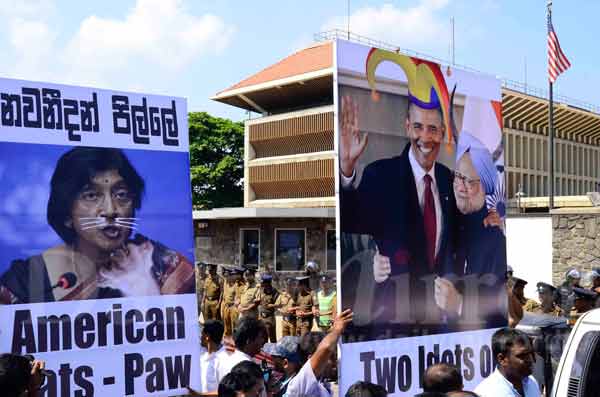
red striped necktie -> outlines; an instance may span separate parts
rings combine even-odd
[[[427,259],[428,265],[430,270],[433,270],[435,266],[436,231],[436,212],[433,194],[431,186],[432,178],[428,173],[424,177],[425,186],[424,195],[423,215],[425,235],[426,239]]]

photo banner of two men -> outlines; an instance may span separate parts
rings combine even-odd
[[[195,289],[192,211],[188,146],[187,107],[185,99],[16,80],[0,79],[0,323],[0,351],[31,355],[45,361],[49,374],[42,388],[45,396],[78,395],[105,395],[166,396],[187,393],[186,386],[197,387],[200,381],[197,312]]]
[[[493,369],[489,343],[494,329],[507,325],[505,205],[500,81],[492,77],[468,72],[403,54],[337,40],[337,88],[341,273],[341,305],[354,310],[354,321],[342,342],[341,387],[343,391],[358,379],[383,384],[391,394],[420,391],[423,371],[434,362],[445,362],[458,365],[464,373],[466,386],[475,385]]]

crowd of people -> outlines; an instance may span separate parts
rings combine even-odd
[[[511,312],[513,312],[512,325],[516,325],[526,312],[566,318],[571,325],[584,313],[594,308],[600,307],[600,267],[588,272],[587,285],[582,282],[582,272],[573,267],[565,273],[565,279],[558,287],[544,282],[537,282],[536,287],[538,300],[526,298],[524,294],[524,288],[529,282],[513,275],[513,270],[509,267],[507,273],[507,287],[509,291],[509,297],[514,301]]]
[[[191,396],[260,397],[332,397],[332,383],[337,381],[337,342],[354,318],[351,309],[336,313],[336,300],[332,280],[326,276],[318,276],[321,289],[315,292],[310,289],[310,275],[285,280],[284,289],[280,292],[273,285],[273,277],[268,274],[261,275],[258,284],[255,268],[223,267],[219,276],[217,265],[206,265],[208,271],[203,280],[201,332],[200,389],[188,389]],[[506,327],[495,332],[491,341],[492,353],[497,364],[495,371],[472,390],[465,390],[462,375],[458,368],[450,364],[442,363],[431,365],[425,372],[422,384],[423,391],[414,397],[513,396],[540,397],[540,388],[532,373],[535,357],[531,340],[526,334],[513,327]],[[507,272],[509,297],[517,302],[523,312],[569,317],[577,316],[598,305],[600,292],[600,271],[592,270],[588,289],[581,287],[581,273],[575,269],[567,271],[564,283],[557,287],[544,283],[538,283],[539,302],[524,297],[523,291],[526,281],[513,275],[510,267]],[[39,395],[44,377],[44,363],[30,357],[4,353],[0,358],[0,390],[6,391],[8,396]],[[345,392],[345,397],[382,397],[388,395],[388,391],[379,385],[359,380]],[[275,316],[278,312],[282,315],[281,328],[278,333]],[[284,335],[277,340],[277,334]]]
[[[204,326],[202,334],[202,345],[207,349],[202,356],[201,366],[203,383],[201,391],[190,390],[191,395],[201,396],[250,397],[276,396],[291,397],[332,397],[330,382],[337,379],[337,366],[336,343],[354,315],[347,309],[334,319],[329,333],[310,332],[301,337],[286,336],[276,343],[266,343],[267,331],[263,321],[251,318],[241,318],[234,332],[235,345],[231,348],[222,341],[223,325],[219,320],[209,320]],[[529,337],[524,333],[513,328],[506,327],[495,332],[491,339],[492,352],[498,367],[472,391],[465,389],[461,372],[456,366],[444,363],[432,364],[425,372],[422,385],[423,391],[414,397],[508,397],[512,396],[540,397],[540,388],[532,373],[535,360],[533,347]],[[359,380],[346,391],[345,397],[385,397],[389,393],[383,386]]]
[[[202,356],[201,367],[202,391],[188,388],[190,396],[249,397],[285,396],[290,397],[332,397],[330,381],[337,378],[337,361],[336,346],[340,337],[353,318],[351,310],[345,310],[335,317],[328,333],[310,332],[301,337],[288,336],[275,343],[265,344],[268,332],[262,320],[246,317],[239,320],[234,331],[235,346],[227,346],[223,341],[224,326],[220,320],[208,320],[203,326],[201,344],[205,350]],[[423,377],[422,392],[414,397],[467,397],[471,396],[488,397],[541,397],[540,388],[531,374],[534,361],[534,351],[528,335],[509,327],[500,329],[493,334],[491,342],[493,355],[497,366],[494,372],[475,387],[474,391],[465,390],[461,372],[457,367],[442,362],[428,367]],[[1,354],[0,359],[0,391],[7,397],[40,396],[45,374],[43,361],[34,360],[32,356],[21,356],[13,354]],[[369,382],[359,381],[350,386],[344,397],[385,397],[389,392],[383,387]]]
[[[218,320],[223,321],[225,338],[231,337],[236,323],[239,318],[251,317],[260,319],[266,326],[269,342],[273,343],[277,341],[278,325],[281,336],[303,336],[315,328],[327,333],[332,325],[336,309],[336,293],[332,279],[327,274],[313,274],[282,280],[274,280],[272,274],[264,273],[257,277],[256,267],[220,266],[213,264],[197,263],[197,288],[198,302],[203,321]],[[276,320],[276,314],[282,315],[280,325]],[[318,278],[317,290],[313,289],[316,283]],[[280,288],[274,288],[275,281]]]
[[[329,382],[337,379],[336,343],[354,315],[348,309],[337,316],[335,291],[331,280],[326,276],[318,277],[321,289],[317,292],[310,289],[310,276],[285,279],[281,293],[273,285],[273,277],[269,274],[260,275],[260,285],[254,268],[222,267],[220,276],[216,265],[206,264],[207,274],[202,279],[202,295],[199,299],[202,307],[202,325],[201,390],[190,390],[192,395],[241,396],[332,396],[332,389]],[[531,375],[534,353],[530,340],[524,333],[513,328],[504,328],[495,333],[492,339],[492,350],[498,364],[497,370],[472,391],[464,390],[462,376],[457,368],[448,364],[437,364],[428,368],[423,379],[423,391],[418,397],[435,396],[539,396],[539,386]],[[536,305],[523,299],[524,281],[507,272],[509,286],[513,292],[510,296],[519,302],[520,308],[535,311],[559,313],[554,302],[555,291],[540,283],[541,295],[551,293],[553,305],[550,311],[546,297]],[[346,392],[347,397],[379,397],[388,395],[386,389],[379,385],[361,381],[354,384]],[[279,323],[274,319],[278,312],[283,317]],[[582,309],[582,305],[573,303],[575,309]],[[283,335],[277,342],[273,335]]]

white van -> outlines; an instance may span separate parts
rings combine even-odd
[[[564,346],[561,358],[555,374],[551,397],[600,397],[600,309],[596,309],[583,314],[576,323],[571,332],[567,342]]]

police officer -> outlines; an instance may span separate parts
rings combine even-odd
[[[256,280],[256,270],[252,266],[245,269],[243,274],[245,283],[242,288],[238,308],[239,315],[242,317],[247,317],[245,316],[256,318],[258,317],[258,293],[259,289]]]
[[[592,283],[591,290],[592,290],[597,293],[600,294],[600,268],[596,268],[592,270],[590,274]]]
[[[572,312],[573,313],[580,315],[592,309],[593,309],[595,300],[597,296],[595,292],[587,289],[578,287],[574,287],[573,291],[575,295],[575,299],[574,306]]]
[[[241,301],[242,296],[245,291],[247,285],[243,275],[245,270],[245,268],[238,266],[232,266],[233,276],[235,281],[234,296],[234,303],[232,308],[231,313],[233,327],[234,329],[239,317],[239,313],[238,309]]]
[[[512,293],[513,295],[519,302],[523,307],[525,306],[527,302],[527,298],[525,298],[524,293],[524,286],[529,283],[525,280],[514,276],[511,278],[512,288]]]
[[[224,326],[224,336],[232,336],[235,325],[235,321],[237,320],[237,311],[235,307],[235,301],[238,288],[236,281],[236,272],[234,268],[229,267],[223,269],[223,275],[225,278],[225,282],[223,286],[223,289],[221,305],[221,315]]]
[[[221,320],[220,308],[221,304],[223,282],[219,277],[217,273],[217,265],[209,262],[208,267],[208,276],[204,282],[204,294],[202,310],[204,321],[213,320]]]
[[[560,307],[555,304],[554,300],[556,288],[549,284],[542,282],[537,282],[537,288],[538,296],[540,303],[533,300],[528,300],[524,307],[523,307],[526,311],[538,314],[549,314],[555,316],[560,316]]]
[[[314,316],[314,312],[316,311],[316,302],[315,297],[309,286],[309,276],[302,276],[295,279],[298,281],[298,292],[296,300],[297,305],[296,314],[297,320],[296,331],[298,336],[302,336],[310,332],[312,328]]]
[[[573,307],[575,299],[575,295],[573,291],[574,287],[580,287],[579,284],[581,277],[580,272],[576,269],[572,268],[566,272],[565,280],[558,289],[556,293],[556,300],[560,306],[561,310],[561,315],[567,317],[569,316]]]
[[[594,305],[595,309],[600,307],[600,268],[596,268],[592,270],[590,275],[592,284],[590,288],[591,290],[597,294],[597,297]]]
[[[292,278],[286,278],[286,290],[280,293],[275,302],[275,306],[282,315],[282,336],[296,336],[296,324],[297,320],[295,315],[296,311],[296,297],[297,293],[296,288],[296,280]]]
[[[333,318],[335,318],[337,294],[333,287],[331,278],[325,274],[320,277],[320,289],[317,294],[318,309],[317,313],[317,324],[321,330],[326,333],[329,331],[333,322]]]
[[[200,262],[196,262],[195,273],[195,280],[196,292],[198,308],[198,313],[203,312],[203,307],[204,297],[203,299],[204,291],[204,284],[206,276],[206,263],[198,261]]]
[[[272,344],[276,342],[276,331],[275,308],[275,304],[279,295],[278,291],[272,286],[272,276],[269,274],[261,274],[261,286],[258,292],[258,308],[259,316],[265,325],[267,329],[269,340]]]

